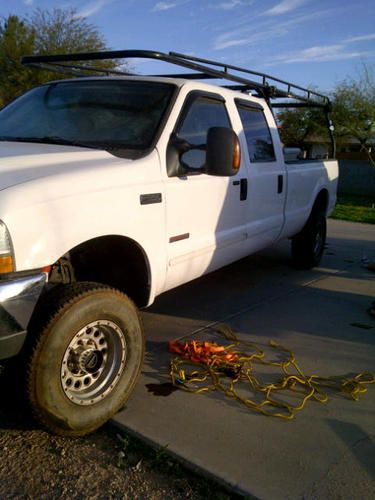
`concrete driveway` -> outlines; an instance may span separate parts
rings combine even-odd
[[[237,332],[240,337],[265,346],[269,339],[274,339],[293,350],[304,372],[323,376],[352,374],[366,370],[375,372],[375,320],[366,312],[375,296],[375,274],[361,265],[362,257],[375,257],[375,226],[329,221],[328,247],[320,268],[310,271],[297,271],[289,266],[289,244],[284,243],[163,295],[143,315],[148,342],[144,369],[135,391],[126,408],[113,419],[114,423],[158,446],[167,446],[167,450],[187,463],[231,487],[236,492],[263,499],[331,498],[350,499],[375,498],[375,384],[356,402],[335,394],[326,405],[311,401],[291,422],[258,414],[221,394],[211,393],[198,395],[175,391],[166,396],[156,395],[145,386],[169,382],[169,362],[172,356],[167,349],[167,341],[188,336],[200,340],[216,336],[206,330],[207,326],[224,322]]]

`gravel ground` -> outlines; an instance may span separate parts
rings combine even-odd
[[[19,394],[11,386],[6,370],[1,370],[0,375],[0,392],[1,396],[0,419],[0,499],[24,498],[29,499],[142,499],[208,499],[227,500],[236,496],[227,493],[219,486],[187,470],[168,456],[165,449],[154,450],[140,441],[117,430],[109,424],[90,436],[83,438],[66,438],[53,436],[38,427],[32,420],[26,407],[19,399]]]

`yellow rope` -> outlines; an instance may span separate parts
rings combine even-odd
[[[358,400],[360,395],[368,391],[365,385],[375,383],[374,373],[363,372],[351,377],[340,376],[322,377],[315,375],[306,376],[300,368],[292,351],[271,340],[268,345],[284,358],[278,361],[267,360],[263,350],[254,343],[238,339],[233,331],[227,325],[220,325],[214,330],[232,343],[224,346],[225,353],[236,355],[234,361],[224,362],[222,356],[213,354],[205,363],[190,360],[185,357],[176,357],[171,361],[170,372],[172,383],[178,388],[193,393],[199,393],[218,390],[224,393],[228,397],[236,400],[253,410],[263,414],[289,420],[294,418],[295,413],[303,409],[310,398],[322,403],[329,401],[328,390],[343,394],[354,400]],[[275,383],[264,383],[253,374],[258,365],[270,366],[280,368],[282,372],[281,376]],[[292,404],[282,399],[285,390],[300,398],[296,404]],[[253,394],[252,398],[240,395],[239,386],[244,387]]]

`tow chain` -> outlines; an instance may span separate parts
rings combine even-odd
[[[257,344],[239,339],[227,325],[220,325],[213,330],[222,335],[230,344],[222,346],[214,342],[194,341],[186,342],[172,341],[168,344],[170,352],[180,355],[171,361],[170,374],[173,385],[183,390],[193,393],[199,393],[211,391],[220,391],[228,397],[236,400],[255,411],[267,415],[289,420],[293,419],[298,411],[302,410],[310,398],[324,404],[329,400],[328,391],[339,393],[358,401],[360,394],[367,392],[366,384],[375,384],[374,374],[366,371],[350,377],[342,376],[323,377],[315,375],[306,375],[299,366],[293,352],[272,340],[268,344],[282,360],[268,360],[265,353]],[[276,382],[266,383],[254,375],[258,364],[280,368],[282,373]],[[290,396],[299,398],[294,404],[285,400]],[[245,391],[253,396],[244,395]]]

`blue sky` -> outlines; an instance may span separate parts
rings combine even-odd
[[[375,0],[181,0],[165,0],[161,1],[141,0],[0,0],[0,16],[5,17],[10,13],[25,16],[29,14],[36,8],[75,8],[79,15],[84,16],[102,32],[110,49],[145,49],[182,52],[229,63],[268,73],[304,86],[313,85],[327,92],[347,76],[356,78],[363,63],[375,69]],[[137,62],[136,69],[141,72],[159,72],[166,68],[143,62]]]

